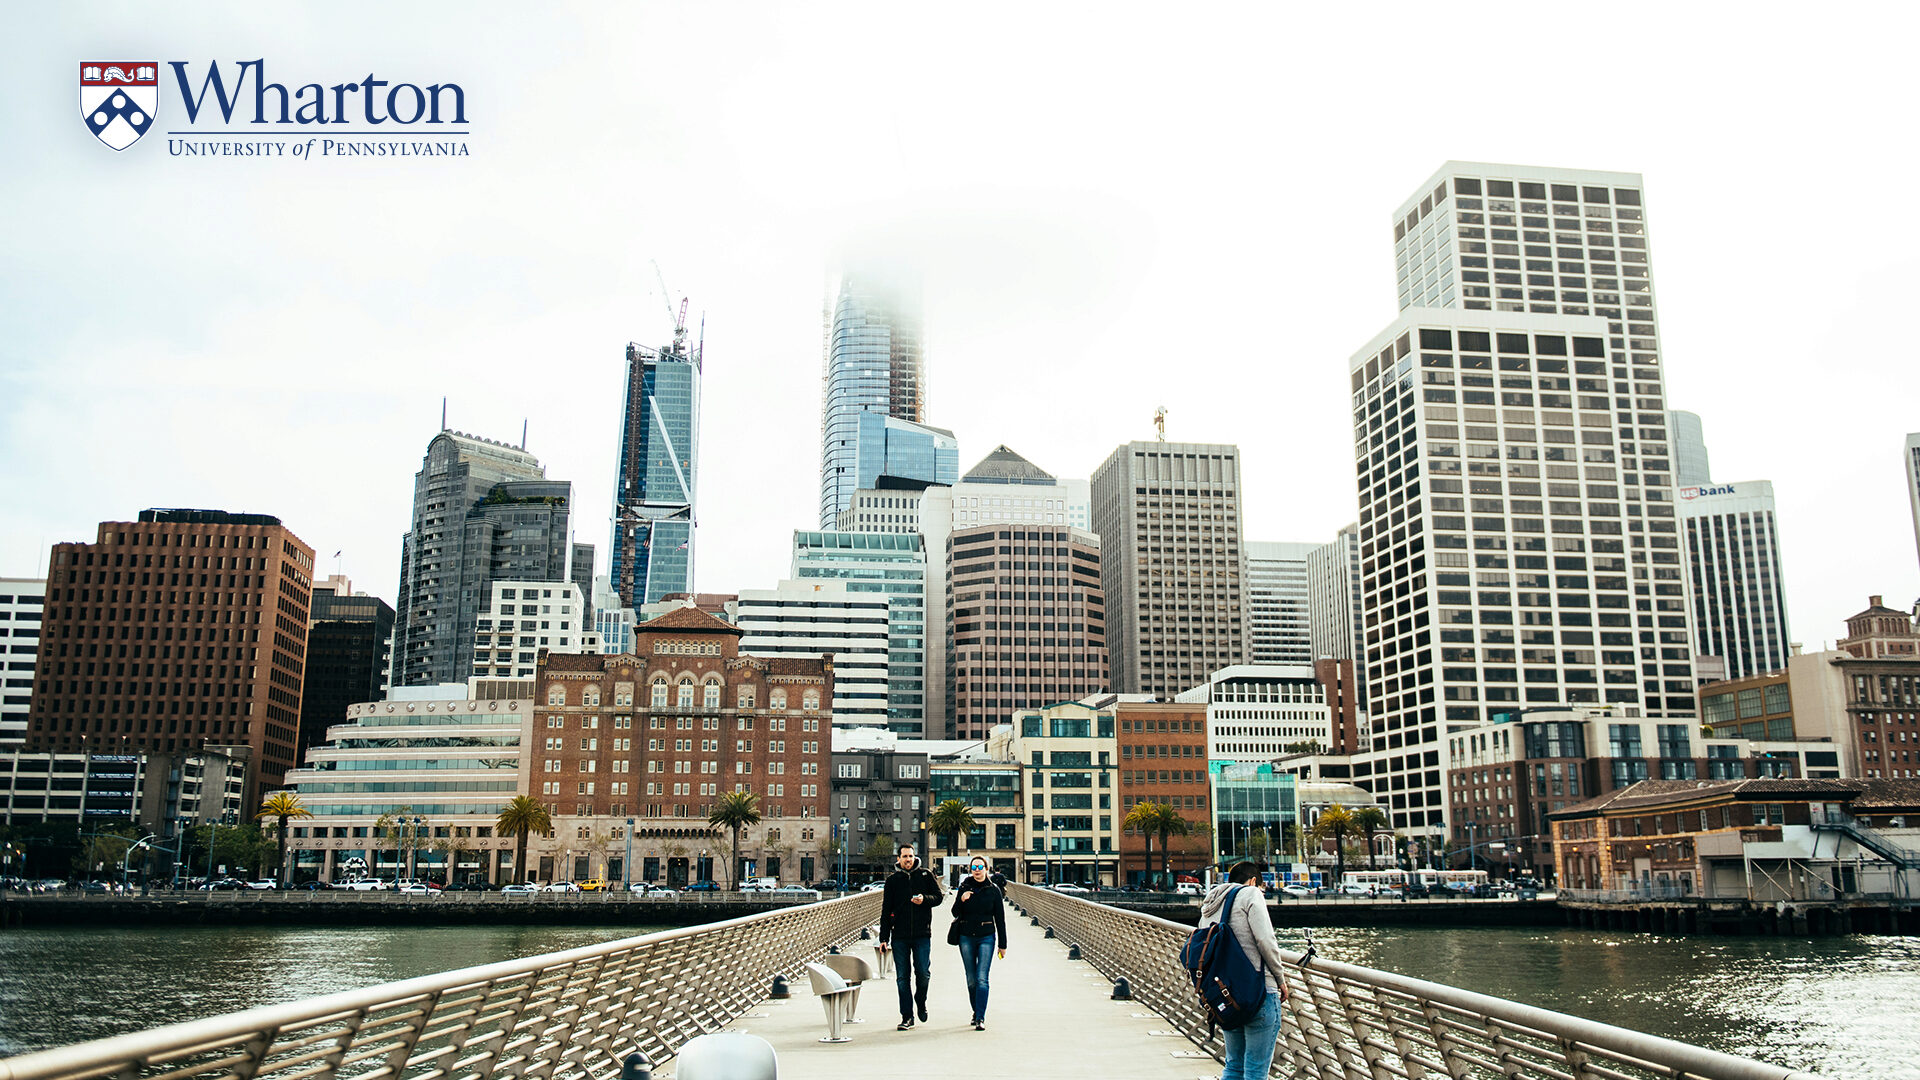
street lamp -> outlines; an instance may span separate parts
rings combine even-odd
[[[147,847],[154,838],[154,834],[149,834],[135,844],[131,845],[123,857],[123,868],[121,882],[123,893],[126,889],[130,870],[130,860],[133,853]]]
[[[1050,886],[1053,882],[1051,867],[1051,857],[1052,851],[1050,838],[1047,834],[1049,823],[1044,816],[1040,822],[1038,828],[1040,832],[1043,846],[1045,873],[1044,884]]]
[[[840,885],[843,891],[847,890],[848,882],[848,855],[847,848],[849,843],[848,828],[848,818],[843,815],[839,820],[838,830],[841,861]]]
[[[632,836],[635,822],[634,817],[626,817],[625,822],[625,856],[623,862],[622,884],[631,886],[633,878],[631,867]]]

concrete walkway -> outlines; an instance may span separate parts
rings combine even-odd
[[[1008,908],[1009,944],[1006,958],[993,961],[985,1032],[974,1031],[958,949],[945,943],[948,919],[945,903],[935,917],[928,1021],[904,1032],[896,1031],[898,998],[891,972],[864,984],[858,1015],[867,1022],[842,1027],[851,1042],[827,1045],[816,1041],[826,1034],[825,1014],[804,970],[793,974],[790,1000],[761,1002],[725,1030],[751,1033],[768,1041],[778,1054],[781,1080],[855,1080],[903,1077],[913,1080],[977,1080],[982,1076],[1100,1077],[1104,1080],[1218,1080],[1219,1065],[1137,1002],[1109,1000],[1111,985],[1087,963],[1066,960],[1066,946]],[[849,951],[873,963],[871,942],[861,942]],[[673,1072],[674,1062],[667,1062],[655,1075]]]

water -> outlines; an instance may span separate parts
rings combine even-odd
[[[1912,1039],[1913,1016],[1920,1010],[1920,937],[1793,938],[1667,937],[1568,929],[1324,929],[1315,936],[1322,956],[1460,987],[1840,1078],[1920,1080],[1920,1060]],[[415,929],[49,929],[0,932],[0,1054],[10,1054],[445,970],[623,938],[658,928],[463,927]],[[1298,946],[1291,930],[1281,932],[1284,945]]]

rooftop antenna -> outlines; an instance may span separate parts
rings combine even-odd
[[[447,398],[443,396],[442,408],[441,429],[443,431],[447,430]]]
[[[520,449],[525,452],[527,441],[528,423],[528,419],[523,417],[523,431]]]
[[[1165,431],[1165,422],[1168,409],[1164,406],[1160,406],[1155,410],[1154,418],[1157,434],[1157,441],[1166,442]]]

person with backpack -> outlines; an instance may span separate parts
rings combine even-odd
[[[1240,861],[1229,868],[1226,882],[1215,885],[1204,898],[1199,927],[1225,926],[1247,962],[1264,977],[1265,998],[1244,1024],[1224,1030],[1226,1056],[1221,1080],[1266,1080],[1276,1048],[1285,994],[1282,970],[1283,961],[1266,903],[1265,884],[1256,862]]]
[[[985,1031],[985,1014],[989,991],[989,975],[998,942],[998,955],[1003,958],[1008,943],[1002,890],[989,879],[987,862],[982,856],[974,856],[970,861],[968,876],[955,889],[950,939],[959,947],[972,1010],[972,1026],[975,1031]]]

